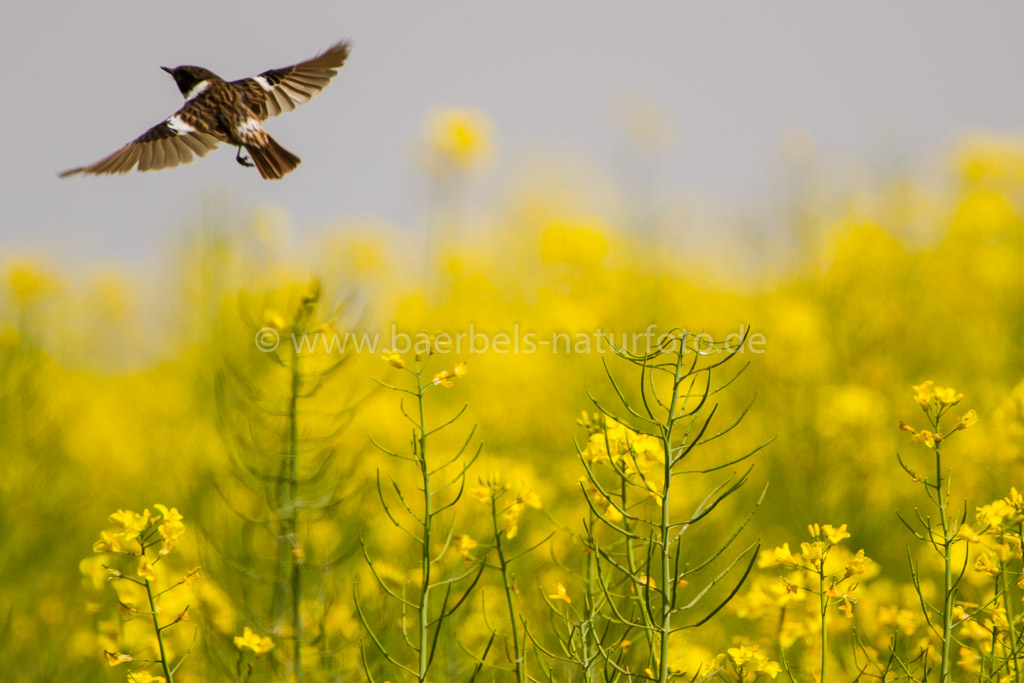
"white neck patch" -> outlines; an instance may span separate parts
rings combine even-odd
[[[186,95],[186,101],[190,101],[194,99],[204,92],[209,88],[210,84],[209,80],[203,80],[196,84]]]
[[[179,115],[174,115],[165,120],[167,124],[176,134],[181,135],[186,134],[191,132],[195,132],[195,128],[186,123]]]

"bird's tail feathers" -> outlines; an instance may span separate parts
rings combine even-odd
[[[272,137],[267,136],[265,142],[259,145],[244,145],[246,150],[252,159],[263,179],[279,179],[296,167],[302,160],[281,146]]]

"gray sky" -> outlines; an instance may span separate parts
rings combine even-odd
[[[425,111],[441,103],[479,107],[494,118],[501,155],[495,179],[529,155],[525,150],[551,145],[578,150],[608,168],[616,162],[616,112],[625,97],[646,97],[667,109],[679,131],[662,179],[666,186],[748,202],[775,186],[781,134],[795,125],[811,131],[821,155],[883,161],[894,152],[911,158],[940,151],[965,130],[1018,131],[1024,118],[1024,90],[1022,86],[1024,3],[888,2],[617,2],[526,0],[509,3],[445,0],[420,2],[217,0],[158,3],[135,0],[100,2],[8,2],[0,33],[5,83],[0,145],[4,205],[0,225],[0,257],[30,250],[64,263],[149,261],[174,244],[183,223],[197,215],[200,199],[212,193],[225,194],[244,207],[270,201],[293,214],[301,233],[315,231],[329,220],[369,214],[408,224],[418,210],[411,154]],[[224,147],[186,168],[111,178],[77,177],[58,181],[57,171],[99,160],[177,109],[182,98],[160,65],[199,64],[230,80],[306,59],[341,38],[353,39],[353,56],[327,91],[307,106],[267,122],[269,133],[304,160],[298,170],[280,182],[266,182],[234,162],[234,148]]]

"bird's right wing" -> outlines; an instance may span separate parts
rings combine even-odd
[[[349,42],[341,41],[312,59],[287,67],[266,71],[254,77],[233,82],[233,85],[243,85],[252,109],[263,119],[288,111],[294,110],[297,105],[306,103],[325,88],[337,71],[344,63],[349,53]]]
[[[101,174],[127,173],[136,168],[140,171],[159,170],[193,162],[193,152],[201,158],[217,147],[218,138],[197,130],[184,119],[182,110],[150,129],[118,151],[91,165],[69,170],[58,175],[64,177],[78,173]]]

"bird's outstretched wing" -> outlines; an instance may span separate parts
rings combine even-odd
[[[250,106],[262,119],[295,109],[297,105],[306,103],[325,88],[337,71],[344,63],[349,53],[349,42],[341,41],[312,59],[292,66],[266,71],[254,77],[233,82],[244,87]]]
[[[182,110],[147,131],[118,151],[91,165],[69,170],[58,175],[64,177],[78,173],[101,174],[127,173],[136,168],[140,171],[159,170],[193,162],[193,154],[203,157],[218,146],[218,139],[195,128],[185,120],[191,117]]]

